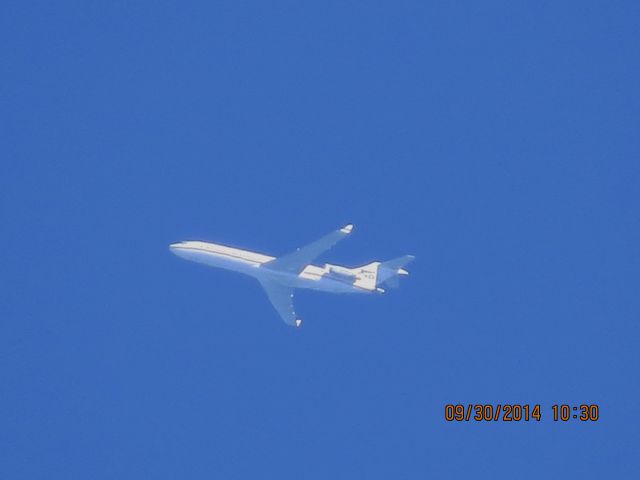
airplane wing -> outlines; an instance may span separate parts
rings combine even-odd
[[[271,302],[283,320],[287,325],[299,327],[303,321],[297,318],[296,315],[293,304],[293,290],[289,287],[264,279],[258,279],[265,290]]]
[[[299,273],[316,258],[324,252],[328,250],[351,233],[354,226],[350,224],[329,234],[310,244],[300,248],[293,252],[275,259],[262,265],[262,268],[266,268],[271,269],[294,273]]]

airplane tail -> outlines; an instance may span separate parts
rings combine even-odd
[[[411,255],[406,255],[384,262],[374,262],[359,268],[359,272],[358,279],[354,285],[370,290],[379,290],[381,293],[385,291],[381,286],[392,288],[399,288],[399,275],[408,275],[409,272],[403,268],[416,258]]]

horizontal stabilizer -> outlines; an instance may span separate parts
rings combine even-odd
[[[403,268],[404,267],[415,259],[415,257],[411,255],[405,255],[379,264],[376,281],[378,285],[385,283],[385,285],[395,288],[399,284],[398,279],[398,275],[408,275],[408,271]]]
[[[396,275],[389,278],[384,282],[384,286],[391,288],[397,289],[400,285],[399,277],[400,276]]]
[[[407,265],[415,259],[415,256],[411,255],[406,255],[384,262],[382,262],[380,266],[382,268],[386,268],[396,270],[400,269]],[[406,270],[403,271],[406,272]]]

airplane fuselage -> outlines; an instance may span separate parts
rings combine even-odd
[[[276,258],[274,257],[250,251],[207,242],[195,241],[187,241],[170,244],[171,251],[178,256],[187,260],[218,268],[234,271],[262,279],[267,278],[291,288],[302,288],[337,293],[373,293],[378,290],[364,288],[354,285],[355,276],[349,277],[351,270],[345,267],[327,264],[323,267],[308,264],[299,274],[261,267]],[[337,273],[344,270],[343,274]]]

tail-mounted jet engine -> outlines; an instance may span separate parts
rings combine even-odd
[[[325,267],[326,274],[324,275],[328,278],[331,278],[340,281],[344,282],[353,283],[358,278],[356,273],[351,270],[346,268],[328,264],[326,264]]]

